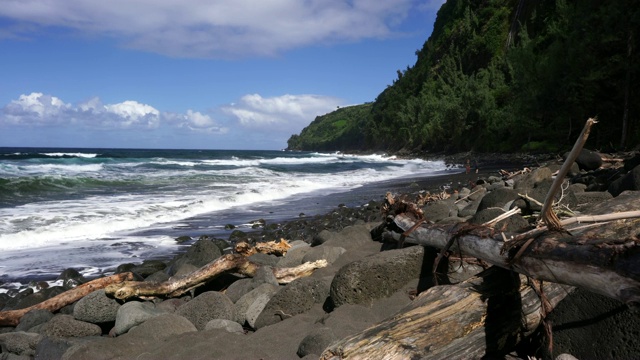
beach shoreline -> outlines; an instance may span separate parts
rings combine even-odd
[[[451,192],[462,187],[470,187],[481,177],[498,176],[498,170],[517,170],[535,163],[532,157],[504,156],[464,153],[445,156],[422,156],[423,160],[444,160],[448,166],[446,170],[437,172],[430,176],[407,176],[364,185],[347,191],[331,193],[326,195],[283,200],[281,205],[260,204],[243,213],[237,208],[233,218],[225,218],[225,214],[218,212],[212,214],[206,213],[189,220],[194,225],[190,228],[143,230],[130,233],[135,236],[162,236],[177,239],[182,237],[183,241],[149,256],[132,258],[128,261],[106,265],[100,270],[94,272],[88,278],[112,275],[121,264],[139,264],[148,260],[166,261],[184,252],[202,236],[221,239],[227,241],[232,245],[241,238],[252,242],[286,239],[290,241],[299,240],[310,242],[316,234],[323,230],[338,231],[357,222],[380,222],[382,219],[377,209],[366,209],[370,202],[381,202],[387,192],[394,194],[430,193]],[[13,292],[23,290],[28,286],[38,291],[38,283],[48,282],[52,287],[60,277],[54,273],[33,276],[15,277],[6,277],[2,280],[6,286],[12,283],[20,283],[17,288],[12,286]],[[467,174],[463,164],[468,157],[478,164],[478,173],[474,168]],[[82,270],[71,265],[60,265],[60,273],[67,269]],[[38,252],[27,249],[23,253]],[[247,224],[258,224],[253,228]],[[419,158],[417,154],[410,158]]]

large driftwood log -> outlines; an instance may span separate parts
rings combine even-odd
[[[28,312],[35,309],[45,309],[53,312],[82,298],[92,292],[106,287],[109,285],[133,279],[133,273],[127,272],[96,279],[88,282],[42,302],[27,308],[0,312],[0,326],[15,326],[19,324],[21,318]]]
[[[466,255],[478,258],[487,262],[537,279],[576,286],[616,299],[628,304],[640,302],[640,241],[637,237],[636,230],[640,224],[639,218],[631,220],[620,220],[600,227],[575,230],[573,234],[565,232],[546,232],[537,236],[519,258],[512,262],[512,255],[518,248],[503,252],[504,238],[501,234],[482,227],[466,225],[421,225],[404,237],[404,242],[443,248],[454,238],[452,253],[460,252]],[[403,214],[395,216],[394,223],[405,232],[415,226],[415,221]],[[392,236],[399,238],[399,234],[391,233]]]
[[[530,335],[542,321],[540,298],[525,276],[493,267],[457,285],[435,286],[424,292],[397,315],[367,329],[330,345],[321,356],[322,360],[351,359],[409,359],[422,358],[445,359],[466,359],[499,356],[511,350],[523,336]],[[569,293],[573,287],[544,282],[543,291],[552,308]]]
[[[166,281],[160,283],[139,281],[130,281],[118,284],[112,284],[105,289],[106,294],[113,296],[118,299],[126,299],[132,297],[155,297],[159,296],[166,297],[176,297],[204,284],[208,281],[225,272],[233,270],[238,273],[249,276],[253,276],[256,272],[260,265],[253,263],[243,256],[238,254],[227,254],[215,260],[195,271],[185,276],[177,278],[172,278]],[[277,280],[281,283],[288,283],[300,277],[308,276],[314,269],[325,267],[327,264],[326,260],[319,260],[314,262],[310,262],[291,268],[274,268],[273,272]]]

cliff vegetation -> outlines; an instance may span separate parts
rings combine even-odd
[[[600,123],[594,128],[587,146],[603,150],[623,150],[640,144],[640,101],[640,62],[638,58],[638,38],[640,34],[640,5],[631,0],[537,0],[448,0],[439,10],[432,34],[417,54],[416,64],[396,73],[398,77],[370,103],[340,109],[317,118],[298,135],[293,135],[288,142],[289,150],[347,151],[352,150],[430,152],[479,151],[559,151],[571,146],[587,118],[597,116]]]

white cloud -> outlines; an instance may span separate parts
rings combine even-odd
[[[48,124],[57,122],[59,114],[63,114],[71,108],[71,105],[64,103],[60,98],[35,92],[28,95],[22,95],[16,100],[12,100],[4,109],[5,117],[7,122],[17,124]]]
[[[120,124],[124,127],[129,127],[135,124],[143,124],[150,128],[158,127],[160,112],[151,106],[133,101],[129,100],[117,104],[105,105],[104,108],[107,114],[113,114],[116,118],[121,120]]]
[[[227,146],[233,148],[282,148],[291,134],[298,133],[316,117],[335,110],[337,106],[344,106],[344,101],[334,97],[307,94],[264,97],[258,94],[245,95],[235,103],[205,113],[189,109],[184,112],[164,112],[150,105],[133,100],[104,105],[98,96],[76,104],[67,103],[58,97],[35,92],[27,95],[22,95],[0,109],[0,142],[14,141],[10,134],[32,134],[19,144],[33,146],[42,146],[41,142],[33,143],[37,139],[55,139],[55,146],[101,146],[138,147],[142,146],[163,147],[216,147]],[[223,122],[217,120],[213,113],[222,116]],[[225,135],[216,138],[210,135]]]
[[[222,110],[236,118],[243,127],[266,130],[270,132],[281,132],[290,135],[298,132],[312,121],[316,116],[325,114],[336,109],[337,106],[341,106],[345,103],[339,99],[333,97],[314,95],[287,95],[265,98],[258,94],[250,94],[242,97],[239,102],[225,107]]]
[[[226,134],[229,130],[228,128],[220,125],[209,115],[189,109],[186,113],[182,114],[170,113],[163,113],[161,118],[179,128],[186,128],[196,132],[216,134]]]
[[[65,102],[54,96],[35,92],[27,95],[20,95],[18,99],[12,101],[0,110],[0,125],[13,126],[30,126],[35,127],[45,125],[65,126],[70,125],[92,129],[108,130],[129,129],[154,129],[163,125],[187,128],[194,131],[213,132],[223,132],[227,130],[219,127],[211,116],[190,110],[183,114],[163,113],[150,105],[131,100],[113,104],[103,104],[97,96],[74,106]]]
[[[219,0],[215,1],[195,0],[121,0],[99,1],[75,0],[55,1],[49,0],[5,1],[0,9],[0,15],[22,24],[14,28],[14,34],[4,34],[4,37],[24,37],[33,31],[34,26],[53,26],[67,28],[82,34],[91,34],[116,38],[125,46],[179,57],[230,57],[252,55],[273,55],[284,50],[312,44],[351,41],[368,38],[383,38],[393,35],[394,29],[412,10],[424,5],[412,0],[259,0]],[[428,4],[442,1],[429,0]]]

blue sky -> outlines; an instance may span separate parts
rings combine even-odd
[[[0,146],[237,149],[283,149],[290,135],[298,133],[316,117],[343,106],[373,101],[397,76],[396,72],[414,64],[416,50],[420,49],[431,33],[437,11],[445,0],[155,0],[117,0],[103,1],[81,0],[0,0]]]

